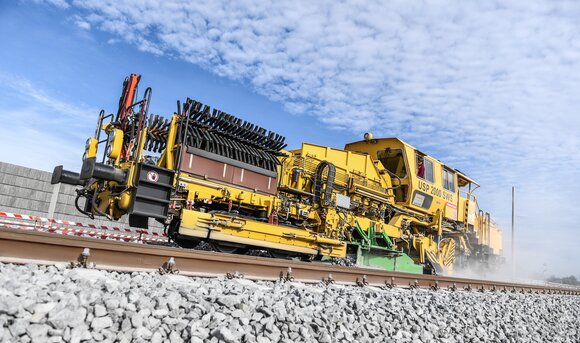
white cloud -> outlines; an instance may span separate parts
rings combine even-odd
[[[493,194],[503,194],[514,183],[529,196],[520,203],[525,211],[546,203],[546,194],[559,193],[564,187],[575,191],[554,198],[562,204],[562,215],[554,216],[551,226],[560,227],[565,224],[560,217],[573,216],[580,187],[574,180],[580,175],[580,139],[577,132],[580,119],[580,5],[574,1],[535,1],[517,2],[439,1],[429,2],[389,1],[316,1],[276,2],[270,1],[152,2],[75,0],[73,4],[90,25],[135,45],[138,49],[160,55],[173,55],[225,77],[250,84],[257,92],[283,104],[288,110],[311,114],[331,127],[360,133],[371,129],[376,135],[399,136],[427,152],[436,151],[441,159],[481,180],[484,185],[486,206],[497,212],[505,227],[510,200]],[[545,219],[522,222],[536,241],[545,240]]]
[[[69,8],[70,6],[66,0],[33,0],[33,2],[41,4],[46,4],[58,7],[58,8],[65,9]]]
[[[84,30],[90,30],[91,28],[91,26],[89,22],[81,20],[79,20],[75,21],[75,23],[78,27]]]
[[[0,106],[0,122],[11,125],[0,125],[0,161],[22,165],[33,168],[51,171],[55,165],[63,164],[66,168],[76,170],[80,168],[82,152],[85,141],[93,132],[98,111],[83,104],[73,104],[54,97],[27,79],[17,75],[0,72],[0,92],[5,99],[11,99],[12,103],[3,102]]]
[[[48,94],[29,80],[18,75],[7,73],[0,71],[0,85],[7,90],[14,92],[16,96],[24,98],[30,101],[30,103],[47,108],[51,111],[59,112],[59,117],[77,118],[80,121],[88,119],[93,119],[95,111],[96,110],[85,105],[72,104],[54,97]],[[53,120],[56,118],[50,118]]]

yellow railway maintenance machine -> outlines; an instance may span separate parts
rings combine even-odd
[[[285,138],[277,134],[191,99],[177,103],[177,112],[169,119],[147,113],[152,90],[148,88],[141,99],[137,98],[138,75],[132,74],[125,81],[117,115],[100,113],[95,134],[87,140],[81,173],[55,168],[52,181],[82,186],[77,191],[77,209],[90,217],[104,216],[114,221],[128,214],[130,226],[146,228],[150,217],[165,225],[168,236],[180,246],[193,247],[202,241],[209,242],[217,251],[241,253],[250,250],[260,250],[276,257],[296,257],[308,260],[346,259],[362,266],[417,273],[451,273],[455,265],[473,263],[489,266],[501,252],[501,235],[487,213],[480,211],[472,191],[478,185],[465,175],[424,154],[398,139],[375,139],[367,133],[364,140],[346,145],[344,150],[304,143],[300,149],[286,150]]]

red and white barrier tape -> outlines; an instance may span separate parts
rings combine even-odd
[[[0,227],[10,228],[15,229],[32,230],[45,232],[58,233],[66,235],[75,235],[79,236],[83,235],[87,235],[91,237],[97,237],[103,239],[111,238],[116,239],[121,239],[127,241],[166,241],[163,239],[152,237],[132,236],[121,234],[103,232],[74,228],[46,225],[27,225],[24,223],[3,221],[0,225]]]
[[[69,225],[73,226],[84,227],[92,229],[109,230],[151,235],[156,236],[167,236],[164,234],[160,234],[156,232],[145,229],[132,229],[113,227],[109,227],[102,225],[87,224],[83,223],[57,219],[47,218],[36,216],[27,215],[21,214],[17,214],[5,212],[0,212],[0,217],[15,218],[17,219],[30,220],[37,222],[45,222],[57,224]]]

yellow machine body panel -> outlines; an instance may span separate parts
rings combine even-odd
[[[384,138],[359,141],[345,145],[345,150],[364,152],[384,165],[391,174],[396,174],[392,182],[395,187],[400,184],[400,188],[394,190],[396,203],[416,211],[433,215],[439,211],[449,220],[456,221],[473,225],[475,220],[475,199],[470,193],[462,195],[460,187],[466,185],[470,179],[458,171],[445,165],[440,161],[420,151],[401,140],[396,138]],[[470,203],[464,196],[466,196],[473,199]],[[421,168],[419,160],[423,166]]]
[[[326,161],[332,163],[336,169],[335,181],[335,185],[342,187],[343,191],[338,193],[346,195],[355,193],[366,194],[377,201],[388,202],[391,195],[388,190],[391,186],[390,179],[383,176],[380,171],[384,167],[377,161],[375,161],[366,154],[305,143],[304,142],[301,149],[291,151],[291,156],[287,160],[283,160],[280,182],[280,188],[291,187],[306,190],[311,186],[310,182],[315,171],[320,162]],[[305,173],[295,180],[293,180],[293,171],[297,169],[303,170]]]
[[[346,176],[356,177],[367,180],[363,183],[373,184],[371,187],[380,188],[386,188],[390,187],[390,179],[385,178],[379,173],[383,166],[366,154],[353,151],[339,149],[307,143],[303,143],[301,149],[290,151],[294,156],[306,159],[310,158],[319,161],[327,161],[331,162],[338,168],[344,172]]]
[[[275,226],[267,223],[241,218],[234,218],[225,215],[205,213],[189,210],[182,210],[182,223],[179,230],[180,234],[203,239],[211,239],[223,242],[281,250],[288,250],[305,254],[322,255],[334,257],[344,257],[346,253],[346,243],[339,240],[326,238],[309,232],[305,230],[283,226]]]
[[[495,223],[491,222],[494,224],[491,226],[490,235],[490,240],[489,245],[492,250],[493,254],[500,256],[502,253],[503,242],[502,233]]]

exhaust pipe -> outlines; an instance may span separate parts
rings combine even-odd
[[[80,180],[80,174],[68,170],[64,170],[62,165],[55,167],[53,173],[52,172],[51,184],[55,184],[62,183],[76,186],[81,184],[81,186],[85,184],[85,182]]]

